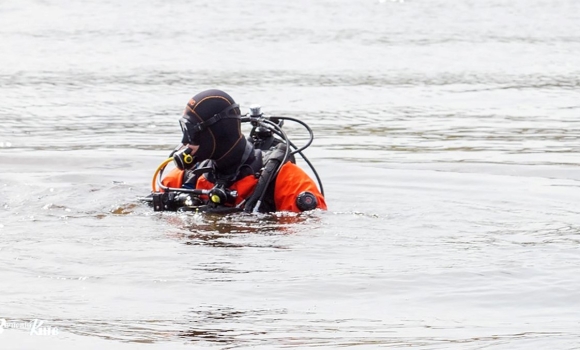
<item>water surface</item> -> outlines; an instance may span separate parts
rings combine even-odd
[[[579,340],[580,277],[579,152],[580,3],[572,1],[353,1],[146,1],[69,3],[26,0],[0,3],[0,272],[0,318],[16,323],[39,319],[60,330],[57,336],[33,336],[24,330],[6,329],[0,336],[2,348],[126,349],[148,347],[163,349],[208,347],[223,348],[292,348],[543,349],[577,349]],[[154,213],[137,199],[149,192],[152,172],[180,140],[177,120],[189,97],[206,88],[220,88],[231,94],[244,108],[259,102],[265,112],[301,118],[313,128],[317,139],[306,152],[324,181],[329,211],[299,215],[233,216],[228,217]],[[288,122],[285,127],[296,144],[305,141],[305,132]]]

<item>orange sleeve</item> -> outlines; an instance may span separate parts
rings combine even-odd
[[[174,168],[163,178],[161,182],[164,186],[174,188],[181,188],[183,183],[183,181],[184,171],[177,168]]]
[[[296,197],[301,193],[305,191],[310,192],[317,198],[318,204],[317,208],[325,210],[327,209],[324,197],[323,196],[318,189],[314,181],[299,167],[295,163],[288,162],[283,165],[277,177],[274,192],[274,199],[277,211],[281,211],[302,212],[296,205]]]

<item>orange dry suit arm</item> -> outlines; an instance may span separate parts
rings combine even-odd
[[[282,167],[276,179],[274,191],[274,199],[277,211],[284,211],[299,212],[303,211],[297,206],[297,199],[302,192],[310,192],[316,198],[317,202],[316,208],[326,210],[327,208],[324,197],[323,196],[318,189],[314,181],[299,167],[295,163],[287,162]]]

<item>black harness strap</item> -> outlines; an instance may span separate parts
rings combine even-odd
[[[208,127],[220,120],[228,118],[241,119],[241,116],[237,114],[232,115],[228,115],[230,111],[240,106],[237,104],[233,104],[228,107],[219,113],[214,115],[213,117],[205,121],[192,126],[192,130],[195,134],[204,130]],[[187,119],[191,122],[191,120],[187,115]]]
[[[245,204],[244,211],[247,212],[258,212],[261,206],[261,202],[268,187],[275,179],[276,171],[284,159],[286,152],[286,145],[280,142],[269,155],[267,160],[264,161],[264,167],[260,176],[254,192],[248,198]]]

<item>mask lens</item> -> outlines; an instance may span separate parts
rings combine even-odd
[[[199,133],[194,132],[193,127],[193,125],[187,118],[183,117],[180,120],[180,126],[183,134],[182,143],[184,144],[199,145]]]

